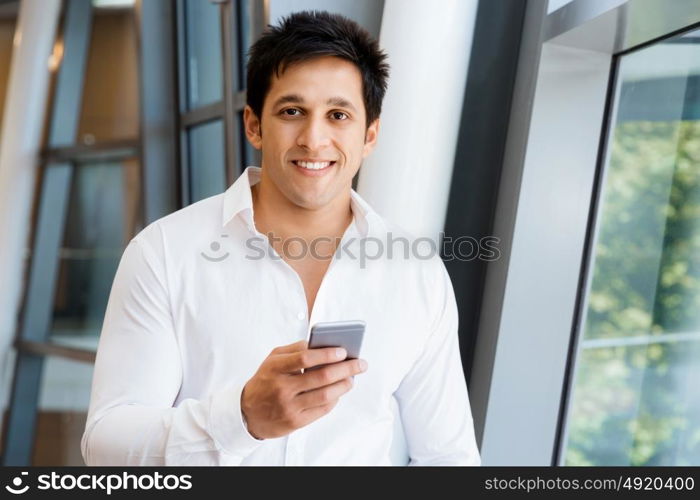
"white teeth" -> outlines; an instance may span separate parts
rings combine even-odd
[[[324,162],[314,162],[296,161],[295,163],[299,166],[303,168],[309,169],[316,170],[328,167],[329,166],[331,162],[328,161]]]

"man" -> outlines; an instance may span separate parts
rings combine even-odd
[[[90,409],[81,448],[88,465],[390,464],[396,402],[412,464],[480,464],[457,341],[457,312],[451,283],[439,256],[421,260],[402,254],[359,259],[367,243],[402,231],[382,219],[351,187],[352,179],[376,142],[389,65],[375,40],[353,22],[335,14],[306,12],[287,17],[279,27],[269,28],[252,48],[248,65],[248,94],[244,117],[247,139],[262,152],[262,168],[249,167],[224,194],[203,200],[153,223],[132,240],[125,251],[113,285],[96,360]],[[361,359],[347,359],[343,348],[307,349],[308,328],[315,323],[357,319],[367,322]]]

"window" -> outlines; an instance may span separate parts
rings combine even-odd
[[[93,360],[111,284],[121,253],[130,239],[141,227],[141,170],[138,158],[139,130],[138,60],[135,42],[136,22],[132,6],[93,7],[90,3],[72,1],[65,4],[61,31],[55,43],[54,54],[59,54],[53,67],[53,98],[48,114],[47,134],[42,160],[29,274],[16,344],[18,353],[14,375],[10,409],[4,434],[3,463],[11,465],[82,465],[79,444],[87,413]]]
[[[193,202],[204,198],[222,193],[226,187],[226,177],[224,147],[224,129],[222,120],[216,120],[192,127],[188,133],[189,139],[189,162],[193,166],[190,178],[190,189]]]
[[[199,0],[178,0],[177,5],[177,26],[179,73],[181,184],[181,198],[184,205],[221,193],[241,174],[247,164],[255,161],[256,155],[245,139],[243,132],[242,113],[245,102],[244,84],[245,66],[245,52],[262,28],[257,25],[260,7],[259,2],[247,1],[225,2],[220,5]]]
[[[59,253],[59,263],[52,325],[49,332],[49,341],[85,349],[96,350],[110,289],[122,252],[139,227],[140,215],[139,207],[140,179],[139,163],[136,158],[128,158],[121,161],[94,161],[77,164],[74,169],[67,210],[67,221],[62,246]]]
[[[181,3],[185,20],[186,74],[186,106],[188,110],[194,109],[220,101],[223,95],[222,44],[220,11],[219,6],[211,2],[203,2],[196,0],[186,0]]]
[[[259,2],[243,1],[216,3],[203,0],[178,0],[172,3],[93,0],[66,0],[51,67],[55,73],[39,182],[29,270],[16,342],[17,355],[9,413],[3,430],[2,461],[4,465],[83,465],[79,444],[88,408],[93,363],[112,282],[125,245],[146,223],[179,207],[224,191],[242,170],[249,153],[242,140],[241,113],[243,106],[243,52],[263,28]],[[5,42],[4,7],[0,7],[0,70]],[[160,63],[177,60],[177,68]],[[174,152],[180,146],[179,166]],[[0,71],[0,92],[5,82]]]
[[[617,80],[606,164],[603,170],[587,286],[582,309],[579,341],[567,419],[563,459],[567,465],[697,465],[700,461],[700,395],[695,388],[700,372],[700,31],[692,31],[617,57]]]

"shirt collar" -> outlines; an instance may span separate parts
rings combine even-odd
[[[251,187],[260,181],[261,168],[249,165],[239,177],[226,191],[224,196],[222,225],[226,226],[235,216],[240,215],[252,230],[254,223]],[[379,217],[370,206],[355,190],[351,188],[351,207],[357,228],[362,237],[367,237],[378,221]]]

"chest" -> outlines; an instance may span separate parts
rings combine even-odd
[[[231,256],[224,261],[191,269],[181,269],[173,274],[173,322],[183,363],[183,397],[236,381],[244,382],[252,376],[272,349],[308,338],[309,328],[316,322],[363,320],[367,323],[361,355],[371,367],[355,387],[376,396],[393,392],[420,352],[428,334],[431,323],[420,286],[411,276],[410,269],[393,272],[393,267],[376,261],[367,261],[363,268],[358,259],[351,259],[344,254],[334,261],[291,259],[285,262],[271,259],[248,260],[231,247]]]
[[[298,275],[303,285],[305,293],[308,311],[308,317],[311,317],[312,309],[322,281],[327,271],[330,264],[330,259],[324,260],[309,258],[300,260],[287,260],[287,262]]]

